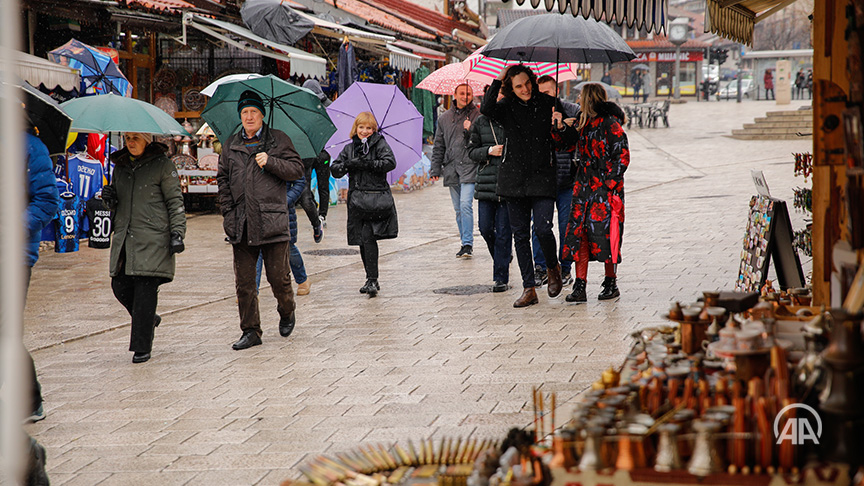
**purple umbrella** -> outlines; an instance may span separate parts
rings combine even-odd
[[[387,174],[388,183],[392,184],[402,175],[422,158],[422,139],[423,117],[414,106],[395,85],[355,82],[330,105],[326,109],[337,130],[324,147],[334,160],[350,140],[349,134],[355,118],[359,113],[367,111],[373,114],[379,126],[379,130],[393,151],[396,161],[396,168]]]

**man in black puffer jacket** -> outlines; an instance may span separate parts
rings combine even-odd
[[[478,224],[480,232],[486,243],[493,260],[493,292],[505,292],[509,287],[509,265],[512,258],[512,236],[506,204],[496,192],[498,176],[498,167],[501,162],[505,138],[503,126],[481,114],[472,124],[469,136],[468,156],[478,164],[474,197],[478,200]]]
[[[573,152],[556,151],[557,171],[557,191],[556,203],[559,240],[559,249],[563,241],[570,212],[571,203],[574,184],[573,167]],[[545,284],[547,279],[547,266],[536,235],[532,230],[532,245],[535,264],[535,279],[539,285]],[[558,86],[553,77],[546,75],[538,78],[539,91],[557,98],[558,92]],[[578,105],[564,100],[560,100],[564,110],[563,118],[575,118],[579,112]],[[572,283],[571,269],[572,261],[561,260],[562,284],[567,285]]]

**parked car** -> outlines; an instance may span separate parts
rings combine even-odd
[[[723,84],[717,93],[717,99],[737,98],[738,88],[738,79],[734,79]],[[756,87],[752,79],[742,79],[741,83],[743,97],[750,99]]]

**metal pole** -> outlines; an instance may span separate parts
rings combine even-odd
[[[680,99],[680,45],[676,45],[675,57],[674,76],[674,92],[673,97],[676,101]]]
[[[737,90],[736,102],[741,104],[742,100],[742,79],[741,62],[740,49],[740,45],[735,49],[738,50],[738,58],[736,62],[737,72],[736,78],[737,78]]]
[[[0,0],[0,17],[3,29],[0,35],[0,74],[3,83],[0,88],[0,143],[4,148],[6,163],[0,164],[0,220],[10,223],[0,233],[0,374],[0,428],[3,432],[0,442],[0,484],[16,485],[20,483],[26,462],[24,453],[25,445],[20,423],[24,413],[23,375],[26,368],[22,354],[22,320],[24,296],[23,287],[24,244],[25,236],[21,216],[24,212],[24,153],[22,149],[22,113],[20,88],[15,87],[17,74],[15,55],[20,39],[20,9],[18,0]]]

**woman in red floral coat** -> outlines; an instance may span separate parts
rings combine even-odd
[[[581,93],[581,113],[576,119],[568,119],[565,126],[558,121],[559,131],[552,135],[567,149],[576,151],[575,181],[570,216],[562,249],[562,258],[575,261],[576,277],[573,290],[566,298],[567,302],[587,303],[586,290],[587,267],[589,261],[601,261],[605,263],[605,277],[598,300],[614,299],[620,295],[617,285],[616,266],[621,260],[620,250],[624,219],[624,191],[623,176],[630,162],[628,139],[622,127],[627,117],[616,104],[607,101],[605,89],[600,84],[586,84]]]

